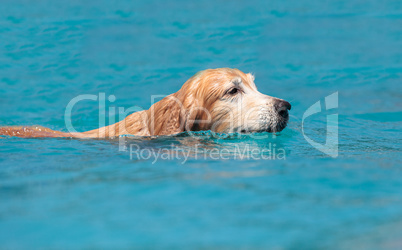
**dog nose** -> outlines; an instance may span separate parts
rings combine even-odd
[[[280,100],[274,105],[276,109],[278,112],[282,110],[291,110],[291,104],[289,102],[282,100]]]
[[[291,110],[291,104],[288,102],[283,100],[279,100],[274,106],[279,115],[285,118],[288,117],[288,110]]]

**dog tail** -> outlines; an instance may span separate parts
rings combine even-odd
[[[20,137],[27,138],[48,137],[72,137],[76,138],[83,137],[76,134],[78,133],[67,133],[59,131],[51,130],[51,129],[40,126],[11,126],[7,127],[0,127],[0,136],[5,136]]]

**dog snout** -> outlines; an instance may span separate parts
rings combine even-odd
[[[288,116],[288,110],[291,110],[291,104],[289,102],[282,100],[278,100],[275,104],[274,106],[279,115],[285,118],[289,117]]]

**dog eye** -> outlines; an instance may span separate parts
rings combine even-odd
[[[239,91],[239,89],[237,88],[233,88],[227,92],[229,95],[234,95],[238,93]]]

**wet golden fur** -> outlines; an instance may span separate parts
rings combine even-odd
[[[41,127],[0,127],[0,135],[24,137],[64,137],[87,138],[109,138],[126,134],[142,136],[169,135],[187,131],[212,130],[217,132],[264,131],[274,132],[283,129],[288,119],[280,119],[273,108],[275,102],[281,99],[264,95],[257,91],[254,81],[254,77],[250,74],[246,74],[236,69],[222,68],[220,69],[210,69],[199,72],[185,82],[179,91],[166,97],[154,104],[147,110],[136,112],[129,115],[123,120],[112,125],[81,133],[65,133]],[[237,96],[226,93],[237,86],[240,92]]]

